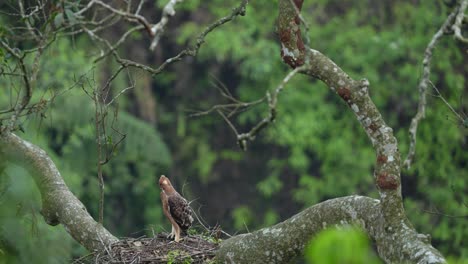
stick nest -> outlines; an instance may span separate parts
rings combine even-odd
[[[215,263],[214,259],[216,250],[218,249],[218,243],[211,242],[209,238],[197,235],[184,236],[182,240],[178,243],[172,240],[167,238],[168,233],[161,233],[152,238],[143,237],[141,238],[125,238],[111,245],[102,252],[90,254],[74,261],[77,264],[98,263],[102,264],[113,263],[200,263]]]

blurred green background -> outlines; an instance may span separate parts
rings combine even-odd
[[[153,77],[139,70],[124,72],[111,84],[114,95],[134,81],[137,87],[118,99],[118,118],[114,125],[126,138],[111,161],[103,167],[106,186],[105,226],[118,237],[139,237],[170,229],[169,223],[163,216],[155,179],[162,174],[169,176],[178,190],[191,200],[194,208],[211,227],[218,224],[229,233],[247,232],[284,220],[306,207],[330,198],[354,194],[377,197],[372,177],[375,156],[369,140],[349,109],[320,82],[303,76],[295,77],[279,97],[277,122],[259,135],[245,153],[239,149],[233,132],[221,117],[215,114],[194,118],[189,115],[225,101],[213,84],[218,79],[237,97],[245,101],[256,100],[278,84],[290,69],[281,62],[275,27],[277,3],[263,0],[249,3],[246,17],[240,17],[211,33],[196,58],[188,58],[171,66],[162,74]],[[325,53],[355,79],[368,78],[371,84],[370,93],[385,119],[394,130],[404,159],[408,149],[408,127],[417,107],[421,63],[425,47],[446,18],[447,8],[442,1],[357,1],[305,1],[302,14],[309,24],[310,46]],[[102,85],[118,66],[112,59],[94,65],[93,60],[98,51],[87,36],[57,39],[45,52],[33,101],[66,90],[47,110],[44,117],[32,115],[22,120],[24,131],[20,136],[44,148],[55,162],[73,193],[81,199],[96,219],[98,209],[97,157],[94,124],[94,104],[80,87],[70,88],[81,75],[96,85]],[[416,159],[412,168],[402,172],[402,187],[408,216],[419,232],[432,235],[432,244],[454,263],[468,258],[467,184],[468,174],[467,129],[458,125],[452,114],[440,99],[428,95],[427,117],[419,126]],[[9,165],[0,178],[0,263],[62,263],[86,253],[61,227],[48,227],[40,215],[40,196],[31,178],[20,168]],[[226,14],[240,1],[224,0],[202,1],[192,0],[179,5],[155,53],[148,52],[150,40],[145,33],[136,33],[118,50],[123,56],[155,67],[184,48],[209,23]],[[456,43],[451,37],[444,37],[434,53],[431,79],[455,110],[467,112],[468,91],[465,79],[468,68],[466,47]],[[236,116],[232,121],[242,133],[265,116],[267,107],[259,106]],[[2,76],[0,80],[0,109],[7,108],[11,100],[10,88],[19,88],[15,78]],[[166,1],[148,1],[143,11],[143,15],[159,14]],[[127,28],[119,25],[104,34],[107,39],[116,40]],[[10,22],[5,14],[0,14],[0,21],[5,27]],[[9,8],[8,3],[1,3],[0,9]]]

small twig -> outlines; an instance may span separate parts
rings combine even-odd
[[[442,213],[436,208],[434,206],[434,210],[428,211],[430,210],[421,210],[424,212],[435,215],[438,215],[451,218],[468,218],[468,215],[453,215]]]
[[[429,82],[434,90],[435,90],[437,94],[436,97],[440,98],[444,103],[455,115],[462,123],[464,120],[455,110],[446,100],[441,94],[440,92],[433,83],[429,81]]]
[[[221,115],[226,122],[234,132],[237,137],[238,135],[238,133],[235,127],[225,115],[219,110],[217,110],[218,114]]]
[[[143,5],[146,1],[147,0],[140,0],[140,2],[138,6],[136,12],[135,10],[135,14],[137,14],[137,16],[140,12]]]
[[[250,232],[244,220],[243,222],[244,226],[247,231],[247,233],[251,233]]]
[[[98,88],[94,88],[94,93],[95,115],[95,124],[97,147],[97,164],[99,187],[100,194],[99,197],[99,223],[103,224],[104,212],[104,182],[102,168],[103,164],[102,157],[102,147],[101,130],[101,126],[105,126],[105,121],[99,106],[100,104],[100,100],[99,96],[100,92]]]
[[[109,103],[107,103],[106,107],[108,107],[113,104],[113,103],[116,99],[129,90],[133,89],[136,87],[134,86],[130,86],[126,88],[125,88],[119,92],[116,96],[113,97]]]
[[[91,0],[86,6],[87,7],[85,7],[76,13],[76,15],[80,16],[81,15],[91,8],[95,3],[95,0]]]
[[[123,43],[124,43],[127,38],[131,33],[135,32],[144,28],[142,25],[138,25],[126,31],[117,42],[108,49],[109,50],[98,57],[99,58],[94,59],[94,62],[98,62],[109,55],[110,53],[114,51]]]
[[[101,1],[97,0],[95,0],[95,3],[106,9],[111,12],[116,14],[122,17],[126,20],[132,22],[137,22],[143,25],[147,31],[151,34],[151,24],[142,16],[138,14],[134,14],[126,12],[116,9],[109,5]]]
[[[40,38],[36,33],[34,29],[29,22],[29,21],[28,17],[30,16],[25,15],[24,7],[23,5],[23,1],[21,0],[19,0],[18,3],[20,10],[20,12],[22,19],[24,22],[28,30],[33,38],[35,38],[38,42]]]
[[[239,145],[242,150],[247,151],[247,141],[253,141],[258,133],[274,121],[276,117],[276,111],[277,97],[279,93],[283,90],[285,86],[291,79],[295,75],[308,67],[307,65],[296,68],[287,75],[273,92],[271,95],[268,91],[266,95],[268,102],[269,110],[268,115],[247,132],[241,134],[237,134],[237,140]]]

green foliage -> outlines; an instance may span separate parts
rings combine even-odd
[[[321,232],[309,242],[305,250],[305,257],[308,263],[335,264],[345,263],[350,264],[368,263],[371,264],[381,263],[372,251],[368,238],[363,231],[357,228],[347,227],[343,228],[335,228],[327,229]]]
[[[81,255],[85,252],[61,226],[53,227],[46,224],[39,212],[41,206],[40,201],[40,195],[32,179],[24,169],[14,166],[10,166],[0,174],[0,263],[62,263],[66,260],[70,260],[73,246]]]
[[[46,150],[49,156],[53,159],[70,189],[82,201],[93,216],[97,216],[99,198],[97,176],[97,151],[94,116],[94,103],[80,87],[90,88],[97,83],[94,76],[96,69],[87,60],[83,49],[75,47],[74,52],[70,52],[70,45],[75,45],[64,39],[54,43],[45,52],[45,58],[54,56],[54,60],[44,59],[40,61],[43,70],[39,72],[37,83],[38,90],[33,98],[33,102],[43,99],[55,98],[45,113],[37,118],[21,120],[26,133],[21,136]],[[109,163],[103,166],[105,181],[105,224],[114,234],[122,236],[143,230],[149,223],[162,222],[163,216],[159,203],[159,189],[156,183],[156,177],[167,172],[171,164],[170,152],[158,131],[153,127],[125,111],[111,106],[106,121],[107,138],[105,138],[105,149],[109,149],[125,134],[125,140],[118,146]],[[1,235],[7,247],[6,251],[12,263],[37,262],[32,260],[44,259],[44,263],[59,263],[85,253],[63,230],[47,226],[39,214],[40,206],[40,197],[33,183],[24,171],[15,176],[14,183],[24,185],[28,191],[18,192],[17,202],[9,198],[5,203],[6,207],[0,207],[0,214],[9,216],[1,219],[7,228]],[[11,100],[6,94],[6,90],[0,90],[0,108],[4,110]],[[6,213],[17,204],[23,204],[28,203],[23,210],[28,213],[20,214]],[[14,83],[14,79],[0,79],[1,83],[6,85]],[[61,241],[60,245],[51,244],[48,240]],[[35,193],[30,198],[27,192]],[[139,219],[136,225],[135,218]]]
[[[156,178],[167,171],[171,163],[169,151],[158,132],[154,128],[121,110],[115,120],[111,111],[107,120],[108,124],[109,137],[106,141],[117,142],[121,138],[120,134],[126,134],[125,140],[117,147],[117,151],[107,165],[103,166],[103,170],[108,188],[106,192],[107,200],[111,206],[106,207],[106,219],[112,219],[125,210],[127,214],[120,216],[121,220],[119,227],[116,231],[125,234],[129,232],[134,232],[130,211],[143,212],[145,222],[150,223],[162,218],[160,206],[157,202],[148,203],[143,201],[156,201],[159,196],[159,190],[156,183]],[[94,112],[93,104],[81,89],[68,92],[68,96],[59,98],[50,114],[54,121],[53,123],[45,123],[45,129],[57,135],[50,144],[57,146],[63,160],[60,167],[75,172],[80,172],[78,184],[82,186],[86,184],[90,189],[80,197],[87,203],[88,209],[92,212],[97,212],[97,203],[98,197],[96,170],[97,155],[93,116]],[[116,202],[122,193],[128,193],[127,198],[120,206]],[[81,114],[76,118],[71,118],[78,112]],[[76,181],[72,177],[70,181]],[[115,128],[118,132],[113,132]]]
[[[179,250],[171,250],[173,251],[169,251],[167,255],[167,264],[189,264],[193,262],[192,258],[184,252],[183,252]]]
[[[254,214],[250,208],[249,207],[249,206],[244,205],[236,208],[232,211],[232,215],[234,222],[234,227],[238,230],[242,230],[249,229],[249,225],[253,222],[254,218]]]
[[[270,176],[272,177],[268,177],[261,181],[257,184],[257,188],[266,198],[270,197],[275,193],[276,193],[282,188],[283,184],[279,179],[278,176]]]
[[[261,212],[266,219],[279,213],[284,205],[278,200],[292,199],[302,206],[307,206],[329,198],[355,193],[376,196],[372,175],[375,157],[371,144],[350,110],[322,84],[296,76],[279,96],[277,121],[257,137],[247,156],[235,164],[243,168],[244,181],[254,184],[261,195],[252,205],[240,207],[232,213],[233,225],[238,230],[244,230],[243,219],[255,208],[257,214]],[[445,18],[446,12],[437,0],[418,4],[405,1],[379,2],[371,7],[362,3],[335,1],[306,2],[303,7],[305,20],[310,24],[309,35],[312,47],[325,53],[354,78],[368,78],[371,84],[370,93],[385,119],[395,131],[403,159],[408,151],[408,128],[411,118],[415,114],[418,97],[417,85],[421,75],[421,66],[424,49]],[[468,253],[461,242],[468,238],[463,218],[454,218],[422,213],[435,209],[450,215],[466,215],[468,209],[463,204],[467,194],[465,174],[467,156],[466,147],[466,131],[455,124],[447,107],[438,99],[429,96],[427,115],[419,127],[416,159],[412,169],[403,173],[403,191],[409,216],[420,232],[432,234],[434,245],[447,255],[454,255],[466,258]],[[219,67],[226,64],[235,69],[230,75],[220,73],[231,92],[248,101],[259,98],[276,86],[287,72],[279,57],[279,48],[273,30],[276,7],[267,1],[256,1],[247,8],[247,16],[226,25],[209,36],[198,57],[204,63]],[[457,111],[461,107],[460,98],[466,98],[466,56],[451,38],[444,38],[434,53],[431,79]],[[266,107],[262,105],[232,119],[240,125],[241,133],[266,115]],[[221,155],[228,147],[217,148],[211,147],[206,159],[198,156],[197,164],[210,164],[212,181],[216,181],[217,169]],[[211,143],[210,137],[198,136],[209,127],[210,133],[225,136],[225,130],[212,131],[213,126],[201,125],[204,121],[189,120],[189,131],[199,140]],[[179,43],[185,43],[204,27],[193,23],[183,24]],[[225,15],[227,11],[219,8],[236,4],[227,0],[223,6],[216,0],[208,7],[214,17]],[[200,107],[212,105],[211,99],[199,96]],[[252,221],[249,226],[263,226],[262,221]],[[244,167],[247,158],[251,160],[249,167]],[[278,218],[289,216],[292,211]],[[236,140],[227,138],[232,142],[230,148]],[[265,164],[258,168],[256,163]],[[212,159],[217,152],[218,159]]]
[[[119,107],[109,109],[107,143],[117,142],[120,136],[111,129],[112,125],[127,136],[110,163],[104,166],[106,185],[106,226],[117,236],[126,236],[153,223],[158,230],[164,222],[154,178],[165,172],[175,173],[178,185],[185,181],[190,183],[190,191],[211,213],[203,216],[211,223],[220,222],[226,231],[252,230],[275,223],[292,215],[302,208],[330,198],[351,194],[376,195],[372,177],[375,155],[370,142],[347,106],[319,82],[296,75],[279,96],[277,121],[259,134],[246,153],[240,152],[233,132],[219,116],[211,115],[200,118],[188,118],[188,111],[206,109],[225,101],[213,87],[211,74],[223,82],[233,95],[243,101],[251,101],[263,97],[268,90],[274,89],[289,70],[281,61],[275,29],[277,6],[269,0],[249,2],[246,16],[237,18],[212,32],[207,38],[196,59],[183,61],[154,79],[158,119],[158,130],[135,117],[135,98],[123,96],[118,100]],[[408,126],[416,110],[423,52],[428,42],[445,18],[446,12],[439,1],[375,1],[370,5],[364,1],[319,0],[304,2],[303,16],[309,24],[310,46],[325,53],[354,78],[369,78],[370,94],[387,122],[395,131],[403,158],[408,150]],[[100,84],[115,66],[112,62],[97,66],[92,64],[89,55],[95,51],[93,43],[77,38],[71,40],[61,39],[46,50],[37,81],[39,85],[32,102],[63,92],[45,113],[46,118],[22,120],[27,133],[21,136],[46,149],[58,166],[67,183],[95,216],[97,211],[96,142],[94,131],[94,105],[79,87]],[[402,172],[403,192],[408,215],[418,231],[431,234],[433,244],[455,263],[457,258],[468,259],[468,251],[463,243],[468,240],[465,219],[425,213],[429,211],[455,216],[467,215],[466,198],[468,191],[466,181],[466,129],[453,122],[453,115],[439,99],[429,96],[426,119],[419,126],[416,159],[411,170]],[[230,12],[240,2],[235,0],[214,0],[210,1],[185,1],[177,6],[176,16],[172,19],[161,43],[164,55],[154,54],[156,61],[166,58],[190,44],[207,25]],[[466,53],[450,38],[443,38],[434,53],[431,79],[451,105],[458,111],[466,101]],[[264,104],[229,118],[241,134],[266,115],[267,108]],[[19,77],[0,78],[0,86],[10,88],[17,93],[22,84]],[[49,22],[62,25],[74,22],[65,9]],[[126,74],[120,74],[111,87],[115,92],[127,87]],[[1,67],[12,66],[14,62],[9,54],[0,48]],[[8,107],[12,97],[0,88],[0,105],[2,110]],[[166,2],[154,1],[144,5],[159,13]],[[345,235],[330,235],[321,245],[342,237],[354,237],[345,230]],[[139,46],[132,43],[122,49],[124,59],[131,55],[127,51]],[[146,33],[137,33],[131,40],[141,42],[147,39]],[[0,13],[0,38],[6,22]],[[231,206],[214,202],[221,199],[230,202]],[[19,248],[26,248],[26,242],[16,241]],[[30,68],[34,53],[26,56]],[[117,121],[112,124],[114,112],[118,112]]]

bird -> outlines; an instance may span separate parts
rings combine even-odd
[[[159,179],[159,185],[161,189],[160,197],[161,199],[164,214],[168,219],[171,222],[172,228],[171,234],[168,237],[175,240],[178,243],[181,239],[181,232],[186,233],[187,229],[191,226],[194,220],[192,216],[192,210],[189,205],[186,199],[184,198],[175,190],[170,181],[165,175],[161,175]]]

